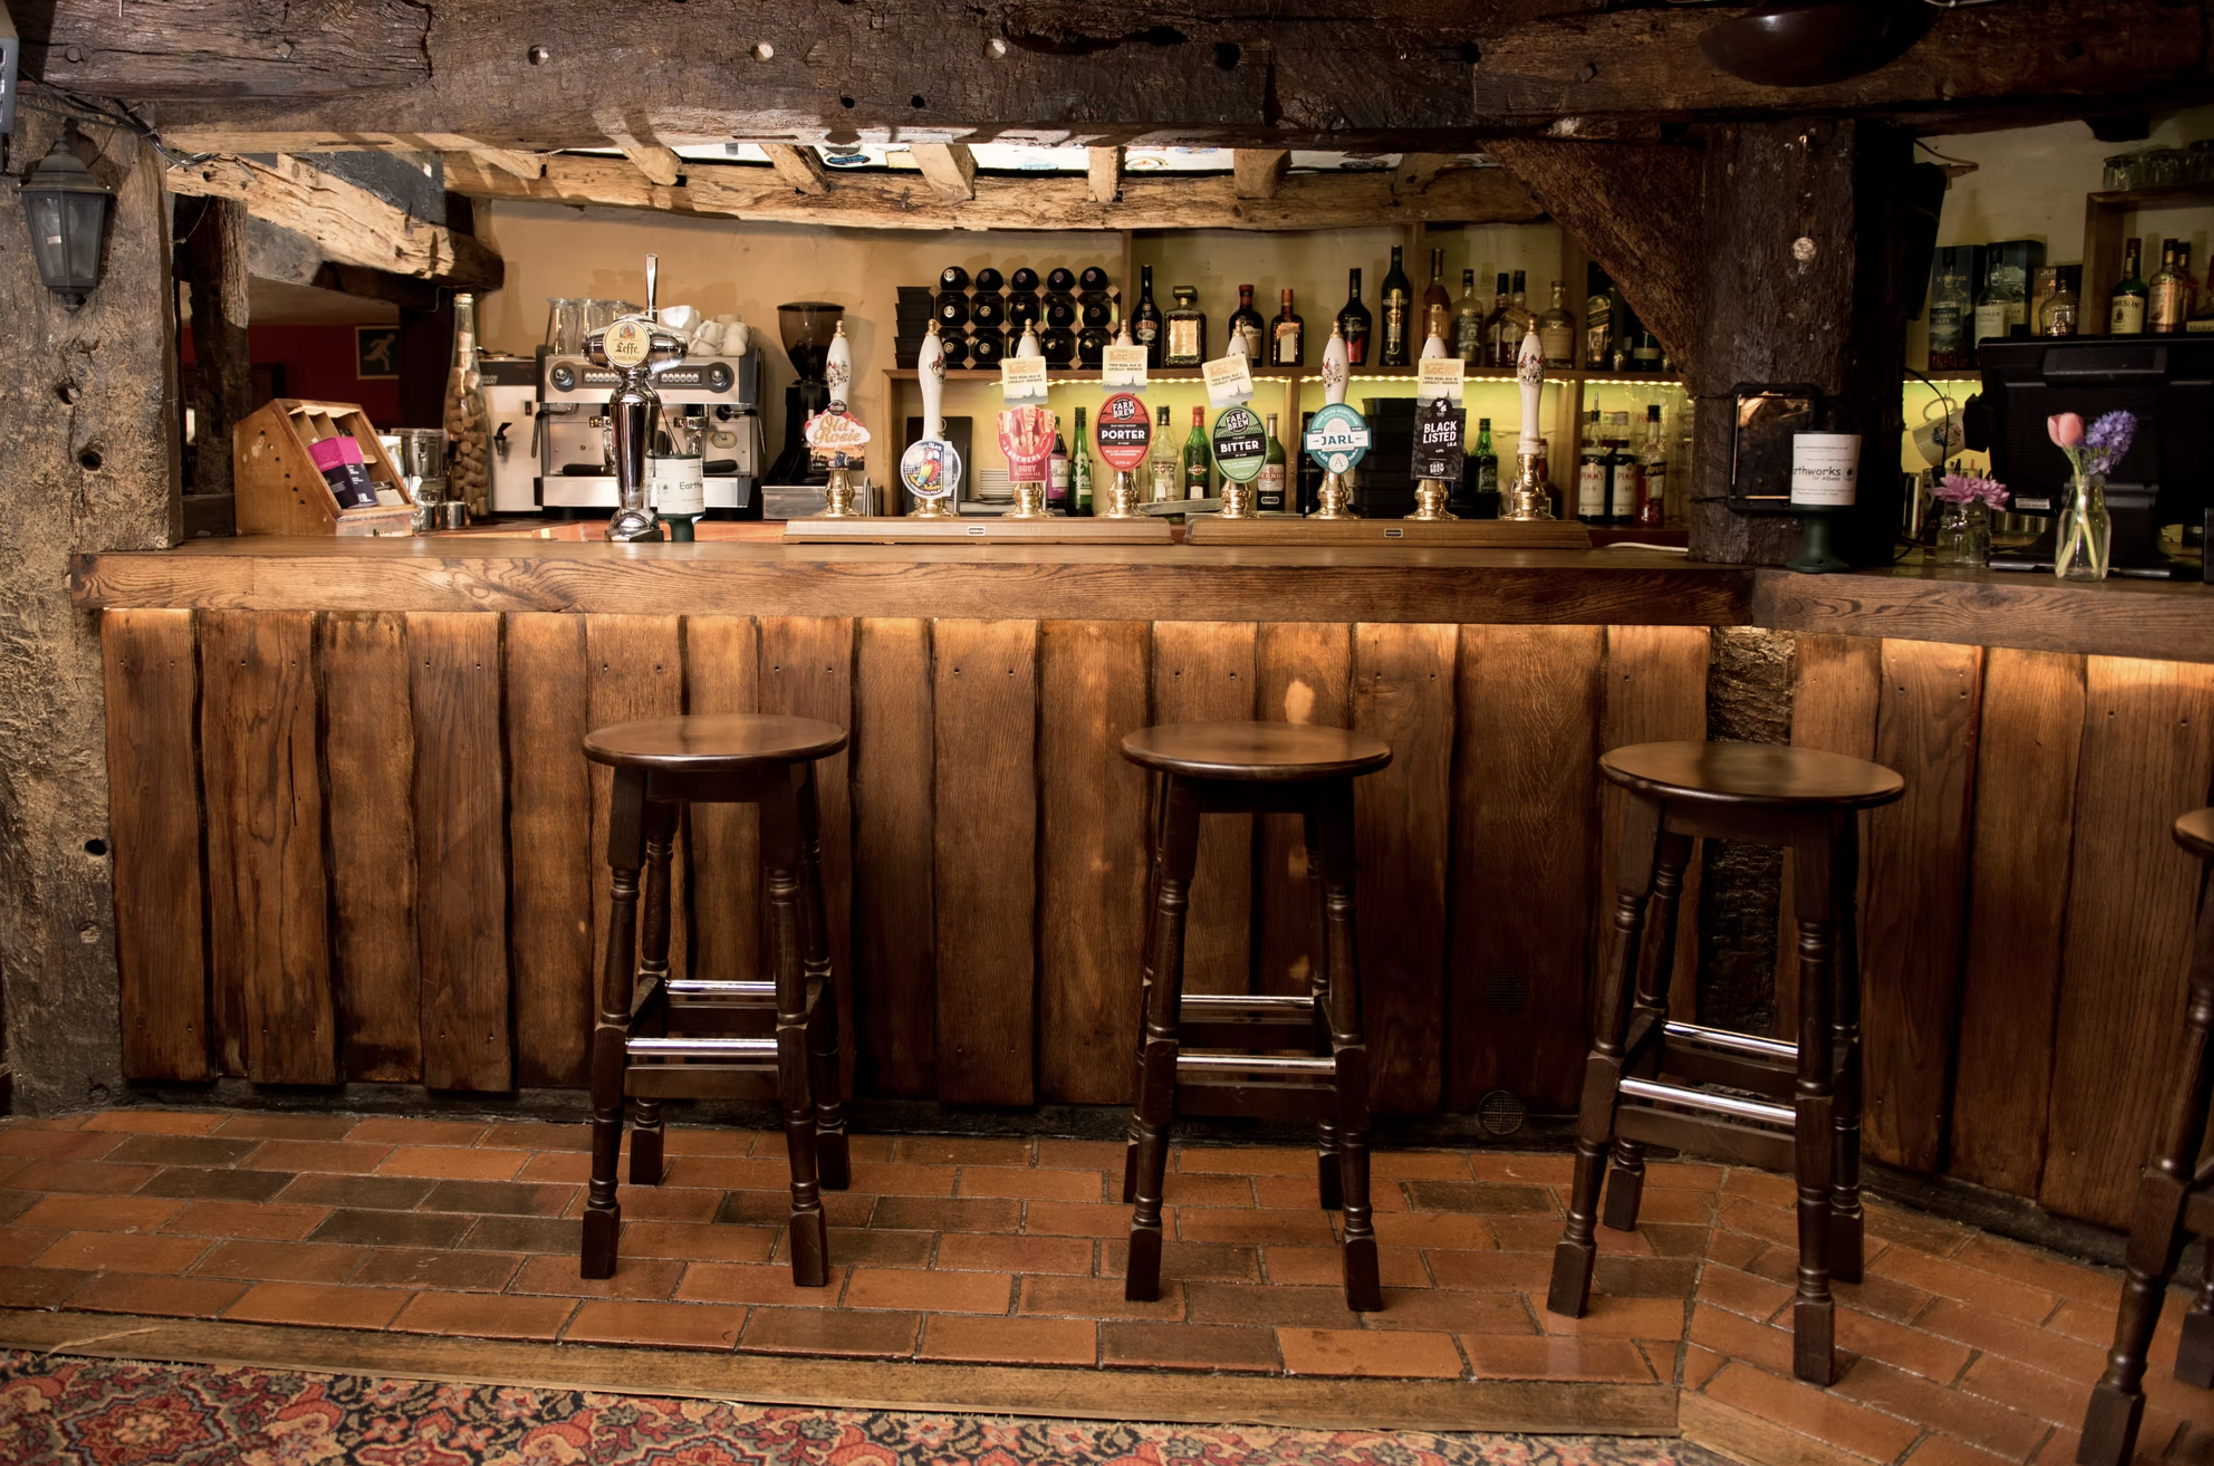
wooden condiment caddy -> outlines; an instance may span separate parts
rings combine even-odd
[[[275,399],[236,425],[232,444],[237,533],[243,535],[406,535],[412,533],[412,508],[404,496],[402,475],[383,447],[367,414],[358,405]],[[361,447],[368,477],[379,493],[376,506],[342,508],[313,457],[309,444],[334,436],[351,436]]]

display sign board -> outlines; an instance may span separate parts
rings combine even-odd
[[[921,439],[909,445],[901,457],[899,468],[901,481],[915,498],[925,500],[946,498],[954,494],[960,481],[962,464],[959,453],[950,442],[940,439]]]
[[[1247,483],[1257,478],[1266,462],[1267,438],[1264,423],[1250,408],[1241,405],[1228,408],[1217,417],[1211,436],[1213,455],[1224,477],[1234,482]]]
[[[1342,403],[1326,404],[1313,415],[1302,444],[1310,458],[1327,472],[1341,474],[1350,473],[1368,451],[1372,440],[1370,429],[1361,413]]]
[[[1003,401],[1010,406],[1028,403],[1042,403],[1046,400],[1048,385],[1046,361],[1041,357],[1009,357],[1001,361]]]
[[[1412,477],[1458,483],[1465,474],[1465,412],[1441,396],[1423,403],[1416,414],[1412,461]]]
[[[1418,365],[1417,400],[1426,402],[1436,398],[1459,404],[1464,398],[1465,364],[1460,358],[1422,358]]]
[[[1099,410],[1096,428],[1096,440],[1101,458],[1113,469],[1123,472],[1135,471],[1146,459],[1152,440],[1152,424],[1144,401],[1128,393],[1118,393],[1104,400]]]
[[[1110,345],[1104,348],[1102,366],[1103,381],[1106,386],[1142,390],[1147,384],[1147,365],[1146,348],[1141,345]]]
[[[1222,358],[1204,363],[1201,368],[1211,406],[1222,408],[1245,403],[1252,399],[1254,392],[1249,360],[1242,350]]]
[[[1048,465],[1056,434],[1056,415],[1047,408],[1030,406],[1005,408],[998,415],[999,442],[1007,461],[1009,480],[1018,483],[1044,483],[1048,476]]]

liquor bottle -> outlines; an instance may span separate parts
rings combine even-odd
[[[1263,467],[1256,480],[1255,508],[1264,512],[1282,512],[1291,506],[1286,503],[1287,456],[1278,435],[1278,416],[1274,413],[1266,415],[1266,447]]]
[[[993,267],[985,267],[977,272],[975,279],[976,288],[980,291],[999,291],[1008,282],[999,270]]]
[[[1212,495],[1212,453],[1204,423],[1204,408],[1196,406],[1192,409],[1192,427],[1184,442],[1182,452],[1182,467],[1183,497],[1187,499],[1206,499]]]
[[[1296,512],[1302,516],[1313,513],[1319,506],[1319,493],[1324,475],[1323,469],[1303,448],[1295,458]],[[1314,413],[1302,413],[1299,441],[1303,446]]]
[[[2145,329],[2149,291],[2140,275],[2140,243],[2134,237],[2126,242],[2122,277],[2109,297],[2109,335],[2132,336],[2142,334]]]
[[[1607,467],[1605,460],[1605,448],[1601,440],[1601,412],[1595,408],[1586,414],[1580,448],[1577,487],[1577,518],[1588,524],[1606,522]]]
[[[1303,320],[1294,312],[1294,292],[1290,287],[1281,291],[1280,313],[1272,325],[1270,361],[1274,366],[1304,366]]]
[[[2187,252],[2188,245],[2180,246],[2176,239],[2163,240],[2163,260],[2161,269],[2151,280],[2147,310],[2147,329],[2154,334],[2167,334],[2181,331],[2187,318],[2190,295],[2186,267],[2179,264],[2179,253]]]
[[[1242,283],[1239,287],[1239,307],[1230,318],[1231,344],[1243,346],[1251,365],[1260,365],[1264,358],[1263,344],[1267,338],[1265,323],[1253,305],[1254,285]]]
[[[1451,341],[1454,335],[1451,324],[1452,301],[1443,281],[1444,253],[1443,248],[1432,248],[1431,254],[1430,280],[1423,297],[1422,335],[1425,339],[1432,334],[1443,340]]]
[[[1529,318],[1526,284],[1527,272],[1522,270],[1513,271],[1510,305],[1515,313],[1526,322]],[[1525,332],[1518,332],[1515,347],[1519,351],[1520,337]]]
[[[1972,342],[1967,339],[1972,308],[1969,295],[1968,252],[1964,247],[1940,248],[1933,273],[1928,310],[1929,369],[1935,371],[1964,369],[1973,363]]]
[[[1629,417],[1627,411],[1610,414],[1607,421],[1607,520],[1611,525],[1626,526],[1633,523],[1642,475],[1641,459],[1631,451]]]
[[[1077,283],[1080,290],[1089,293],[1103,292],[1108,288],[1109,277],[1103,268],[1095,265],[1086,267],[1079,275]]]
[[[1349,270],[1348,300],[1336,317],[1337,327],[1346,344],[1349,366],[1365,365],[1371,322],[1370,312],[1360,299],[1362,272],[1358,267]]]
[[[1048,513],[1070,514],[1071,464],[1068,446],[1057,422],[1054,442],[1048,461],[1048,476],[1046,500]]]
[[[1158,408],[1158,420],[1153,440],[1150,463],[1152,482],[1152,502],[1166,502],[1179,497],[1178,486],[1181,469],[1179,454],[1170,434],[1170,408],[1164,404]]]
[[[1382,338],[1378,364],[1387,368],[1409,366],[1414,348],[1410,341],[1413,304],[1411,284],[1403,269],[1403,246],[1394,246],[1391,253],[1391,266],[1380,287],[1380,308],[1382,316]]]
[[[1172,288],[1175,304],[1167,313],[1165,323],[1166,343],[1162,353],[1162,365],[1172,367],[1197,367],[1207,360],[1205,315],[1196,306],[1197,290],[1187,285]]]
[[[2013,327],[2027,322],[2026,283],[2017,267],[2006,263],[2004,256],[1994,251],[1983,289],[1974,308],[1974,341],[1978,344],[1986,340],[2005,340],[2011,335]]]
[[[1070,463],[1070,514],[1081,517],[1088,517],[1094,514],[1094,469],[1085,427],[1085,408],[1075,407],[1074,432],[1075,443]]]
[[[1063,266],[1053,268],[1045,278],[1045,287],[1049,292],[1063,294],[1071,293],[1076,287],[1076,275]]]
[[[1505,336],[1510,302],[1509,275],[1503,272],[1497,275],[1495,297],[1492,309],[1486,320],[1486,364],[1493,367],[1512,366],[1511,359],[1503,354],[1503,341]]]
[[[1455,355],[1468,366],[1484,365],[1486,312],[1475,290],[1475,272],[1471,269],[1463,269],[1463,290],[1456,309],[1454,337]]]
[[[1471,486],[1468,491],[1471,517],[1497,519],[1499,512],[1498,458],[1492,440],[1490,418],[1481,418],[1473,452],[1464,467],[1465,482]]]
[[[1563,283],[1556,279],[1551,286],[1552,304],[1538,319],[1537,326],[1545,366],[1565,368],[1573,366],[1575,345],[1574,324],[1564,305]]]
[[[1146,347],[1148,365],[1153,368],[1162,365],[1163,342],[1162,315],[1153,297],[1153,272],[1151,266],[1141,266],[1141,297],[1131,316],[1132,343]]]
[[[2049,337],[2068,337],[2078,334],[2081,313],[2080,298],[2080,265],[2062,265],[2057,267],[2056,288],[2041,306],[2036,327],[2036,334]]]
[[[1639,527],[1658,528],[1665,524],[1665,504],[1668,467],[1668,456],[1660,404],[1654,403],[1647,406],[1646,435],[1640,456],[1643,473],[1642,496],[1636,505],[1634,521]]]
[[[1614,315],[1614,293],[1611,280],[1596,262],[1587,262],[1587,293],[1584,327],[1583,365],[1590,370],[1602,370],[1613,366],[1617,333]]]
[[[957,292],[965,290],[970,282],[970,276],[966,269],[957,265],[945,268],[941,273],[940,282],[940,290],[944,292]]]

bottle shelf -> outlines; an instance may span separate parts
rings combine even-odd
[[[1546,383],[1581,382],[1622,386],[1682,386],[1681,378],[1667,374],[1642,374],[1574,368],[1547,368]],[[1320,374],[1305,368],[1260,367],[1251,372],[1255,381],[1296,381],[1300,383],[1320,383]],[[1102,384],[1097,368],[1048,368],[1048,384],[1065,385]],[[990,368],[948,368],[944,376],[949,383],[993,383],[1001,378],[996,365]],[[1149,368],[1148,382],[1199,382],[1204,378],[1201,368]],[[1357,369],[1351,375],[1351,382],[1416,383],[1416,372],[1368,372]],[[1517,375],[1509,369],[1487,368],[1469,371],[1467,381],[1512,385]],[[893,381],[917,381],[920,374],[917,368],[887,368],[885,375]]]

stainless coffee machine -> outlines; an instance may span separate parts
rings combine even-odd
[[[579,513],[612,511],[619,504],[607,404],[621,377],[616,368],[593,365],[584,355],[545,353],[538,361],[538,501],[547,513],[576,517]],[[693,357],[652,371],[652,384],[664,414],[681,414],[691,419],[704,446],[705,501],[712,517],[751,518],[759,515],[757,490],[762,446],[757,406],[759,354],[749,351],[746,355]]]

